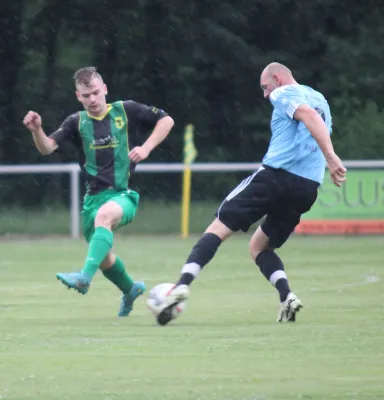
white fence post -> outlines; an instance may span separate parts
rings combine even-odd
[[[71,203],[70,212],[71,216],[70,221],[70,226],[71,234],[72,238],[78,238],[80,235],[80,191],[79,178],[80,170],[77,165],[74,165],[70,173],[70,205]]]

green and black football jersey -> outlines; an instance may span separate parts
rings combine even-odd
[[[107,105],[108,109],[105,115],[101,117],[92,117],[84,110],[71,115],[65,119],[59,129],[50,135],[56,142],[61,150],[68,143],[76,146],[79,152],[78,156],[81,169],[85,173],[88,193],[93,194],[112,187],[118,190],[124,190],[128,188],[128,180],[130,175],[134,170],[135,166],[130,160],[128,156],[129,151],[136,146],[143,145],[145,134],[153,129],[158,120],[167,115],[163,110],[132,101],[118,101]]]

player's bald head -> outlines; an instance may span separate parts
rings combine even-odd
[[[264,93],[264,97],[269,98],[270,93],[275,89],[284,85],[294,84],[297,83],[293,77],[291,70],[284,65],[278,62],[274,62],[267,65],[264,69],[261,75],[260,80],[260,85]]]
[[[287,78],[293,78],[292,73],[290,69],[284,65],[280,63],[276,62],[272,62],[266,66],[261,75],[265,75],[269,77],[273,76],[274,74],[278,74],[283,76]]]

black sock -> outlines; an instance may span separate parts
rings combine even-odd
[[[275,286],[279,293],[281,303],[282,301],[283,303],[286,299],[290,291],[288,280],[285,278],[281,278],[276,281]]]
[[[204,266],[209,263],[214,256],[216,252],[222,241],[218,236],[212,233],[205,233],[195,245],[192,250],[188,258],[181,271],[181,275],[177,285],[185,284],[186,285],[190,285]]]
[[[284,271],[284,266],[281,260],[277,254],[271,249],[261,251],[256,258],[255,262],[259,266],[260,270],[267,280],[274,286],[275,286],[279,293],[281,302],[285,301],[287,296],[290,291],[288,280],[286,275]]]
[[[189,286],[195,278],[195,275],[194,275],[190,273],[182,273],[180,277],[178,283],[177,281],[176,285],[187,285]]]

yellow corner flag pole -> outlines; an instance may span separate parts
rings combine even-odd
[[[191,189],[191,181],[192,175],[190,166],[194,161],[197,155],[197,151],[195,147],[193,139],[194,129],[193,125],[190,124],[186,126],[184,134],[184,146],[183,150],[184,156],[184,166],[183,177],[182,198],[181,223],[181,235],[185,238],[189,236],[189,223],[190,211]]]

